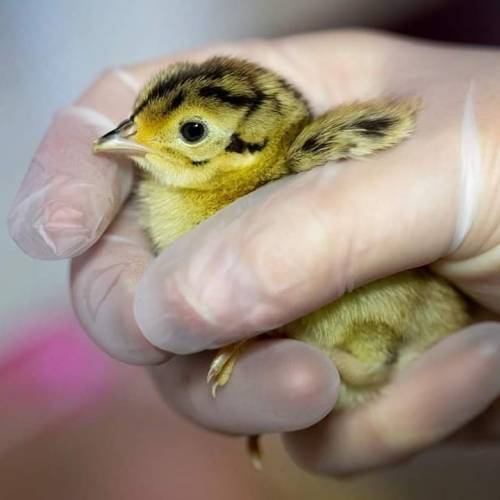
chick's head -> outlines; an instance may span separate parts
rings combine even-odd
[[[296,90],[275,73],[243,60],[217,56],[201,64],[181,63],[171,65],[149,81],[139,94],[131,117],[96,143],[96,151],[122,152],[133,157],[144,172],[161,185],[203,190],[212,189],[219,183],[236,178],[246,177],[256,182],[276,175],[271,171],[279,167],[279,158],[309,118],[308,106]],[[105,145],[116,135],[123,146],[114,149]]]

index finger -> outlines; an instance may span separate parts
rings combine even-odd
[[[52,259],[72,257],[85,251],[99,238],[111,221],[130,192],[133,179],[132,168],[128,160],[118,162],[105,157],[94,157],[90,146],[96,137],[113,127],[113,123],[129,111],[134,99],[133,80],[121,78],[118,69],[106,73],[92,85],[76,104],[65,108],[56,113],[45,137],[36,152],[18,192],[8,220],[10,234],[23,251],[35,258]]]

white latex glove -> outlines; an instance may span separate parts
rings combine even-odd
[[[251,347],[237,364],[231,381],[214,400],[204,379],[213,353],[203,352],[279,326],[336,299],[346,290],[408,268],[430,265],[481,305],[497,313],[500,308],[500,86],[500,51],[432,44],[369,32],[340,31],[217,47],[104,74],[72,107],[58,112],[21,187],[9,220],[12,236],[27,253],[40,259],[73,258],[71,277],[73,303],[80,320],[94,340],[111,355],[126,362],[149,365],[166,402],[199,425],[220,431],[245,434],[282,432],[291,455],[305,467],[320,473],[346,474],[396,462],[461,431],[467,437],[467,424],[482,414],[481,422],[497,417],[493,410],[483,413],[500,395],[500,324],[479,323],[443,341],[402,372],[374,402],[343,414],[327,416],[334,406],[339,383],[338,374],[327,356],[312,347],[292,340],[268,340]],[[274,69],[298,86],[318,113],[343,102],[380,96],[420,96],[424,103],[414,136],[398,147],[364,160],[331,164],[270,184],[229,206],[174,243],[154,261],[133,209],[125,203],[133,184],[131,164],[91,155],[91,142],[129,114],[136,91],[155,71],[176,59],[201,60],[217,52],[243,56]],[[497,437],[499,423],[474,429],[474,437]]]

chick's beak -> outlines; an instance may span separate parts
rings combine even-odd
[[[132,119],[127,119],[120,123],[116,128],[102,136],[93,143],[93,149],[94,153],[118,154],[130,156],[143,156],[152,151],[148,148],[140,144],[133,140],[133,137],[137,131],[136,126]]]

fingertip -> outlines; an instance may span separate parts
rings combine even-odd
[[[118,261],[109,245],[99,243],[96,248],[82,256],[72,260],[71,269],[71,284],[72,300],[76,315],[94,343],[116,360],[130,364],[141,365],[154,365],[165,362],[171,355],[153,346],[144,338],[133,317],[131,305],[133,293],[134,267],[146,265],[148,258],[129,252],[122,252]],[[104,254],[107,249],[112,253],[108,257]]]
[[[310,426],[325,417],[334,406],[338,392],[339,382],[337,371],[329,359],[321,352],[303,343],[287,339],[274,339],[254,342],[238,360],[229,383],[219,389],[214,400],[206,381],[206,375],[213,353],[204,353],[188,356],[179,356],[164,365],[156,367],[151,371],[165,400],[184,416],[212,430],[236,434],[258,434],[272,432],[286,432]]]
[[[92,141],[110,126],[110,120],[96,111],[82,107],[71,106],[56,113],[52,124],[38,149],[16,196],[8,217],[8,226],[11,237],[25,253],[35,258],[51,260],[73,257],[84,252],[99,238],[113,218],[128,195],[134,179],[130,161],[117,161],[93,155],[91,148]]]
[[[199,304],[187,288],[186,280],[175,272],[178,255],[181,259],[184,252],[168,252],[169,259],[165,253],[153,261],[147,269],[138,284],[134,300],[134,316],[144,336],[150,343],[158,348],[182,355],[195,353],[203,350],[217,347],[215,343],[223,328],[212,323],[207,315],[200,312],[208,309]],[[197,286],[202,289],[206,284],[200,281]],[[226,339],[226,344],[231,342],[231,339]],[[179,244],[174,244],[177,249]],[[178,242],[182,245],[183,241]]]
[[[142,334],[133,315],[133,300],[136,284],[151,259],[148,241],[137,224],[137,215],[129,203],[97,244],[82,256],[72,259],[70,276],[71,294],[74,309],[82,325],[97,345],[114,358],[127,363],[143,365],[163,363],[169,358],[170,354],[152,346]]]
[[[23,251],[34,258],[50,260],[67,258],[80,255],[93,245],[113,219],[129,193],[133,182],[133,171],[130,161],[113,159],[94,155],[91,146],[95,139],[112,128],[130,112],[135,94],[113,71],[107,71],[79,98],[77,104],[65,107],[57,112],[44,138],[36,151],[32,162],[22,182],[8,217],[9,234]]]
[[[323,352],[312,346],[301,342],[290,340],[282,340],[275,343],[269,351],[261,354],[263,363],[276,363],[278,374],[275,378],[274,398],[280,398],[284,408],[291,408],[295,407],[309,410],[296,414],[295,425],[297,429],[308,427],[318,422],[331,412],[337,399],[340,387],[340,377],[333,363]]]

